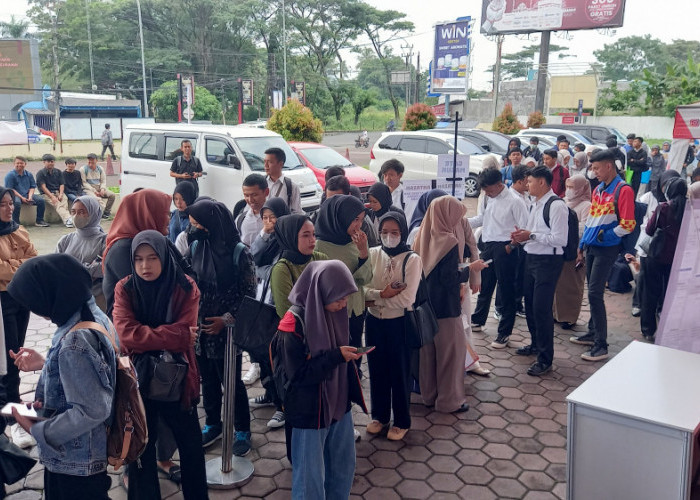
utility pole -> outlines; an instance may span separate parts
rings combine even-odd
[[[418,52],[417,55],[416,71],[415,86],[414,98],[415,102],[418,102],[420,98],[420,87],[421,75],[420,56],[420,52]]]
[[[93,58],[92,46],[91,31],[90,15],[89,8],[89,0],[85,0],[86,11],[87,27],[89,57],[91,88],[93,92],[97,89],[96,88],[94,77]]]
[[[406,82],[405,92],[406,106],[407,110],[411,102],[412,73],[411,69],[413,52],[413,45],[402,45],[401,48],[409,51],[401,56],[405,57],[406,65],[406,69],[408,73],[409,78]]]
[[[226,125],[226,102],[225,95],[224,80],[222,77],[220,80],[222,96],[222,115],[223,125]]]
[[[288,92],[287,61],[287,49],[286,26],[286,7],[285,0],[282,0],[282,9],[283,49],[283,65],[284,87],[284,98],[282,103],[283,107],[286,104],[288,96]]]
[[[541,40],[536,91],[535,110],[544,113],[546,88],[547,82],[547,77],[551,31],[543,31],[541,34]]]
[[[52,47],[54,82],[53,81],[54,93],[54,130],[56,134],[56,140],[53,145],[53,150],[56,150],[56,142],[60,142],[60,150],[63,154],[62,141],[62,137],[60,123],[60,101],[59,68],[57,52],[58,24],[57,18],[58,14],[58,1],[54,0],[53,5],[54,14],[52,20],[53,27],[52,40]]]
[[[498,113],[498,102],[500,82],[500,70],[502,54],[502,47],[504,40],[504,35],[500,34],[496,36],[497,48],[497,55],[496,62],[494,67],[493,84],[493,117],[495,118]]]
[[[140,0],[136,0],[137,5],[139,26],[139,30],[141,49],[142,80],[143,84],[144,117],[149,117],[148,103],[147,88],[146,76],[145,63],[144,48],[143,27]]]

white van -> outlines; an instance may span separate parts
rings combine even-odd
[[[264,174],[264,150],[277,146],[287,154],[283,173],[300,186],[301,206],[307,212],[313,212],[320,205],[322,190],[313,172],[301,164],[298,157],[279,134],[265,129],[230,126],[187,124],[151,124],[131,125],[125,127],[122,148],[121,195],[128,195],[138,188],[151,188],[172,194],[176,180],[170,176],[170,168],[174,159],[180,152],[181,141],[187,139],[192,143],[194,155],[201,160],[204,175],[199,178],[199,194],[209,196],[224,203],[232,210],[237,202],[243,199],[242,184],[245,177],[252,173]]]

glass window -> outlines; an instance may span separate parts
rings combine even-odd
[[[326,169],[331,166],[352,166],[353,164],[346,158],[333,149],[323,147],[325,148],[309,148],[301,149],[300,151],[315,168]]]
[[[402,151],[411,152],[421,153],[425,153],[426,147],[426,140],[422,138],[410,137],[404,137],[401,141],[398,149]]]
[[[176,157],[182,154],[181,148],[181,144],[183,140],[189,140],[192,144],[192,155],[195,156],[197,155],[197,139],[195,138],[186,137],[166,136],[165,139],[165,160],[172,160]]]
[[[135,158],[158,159],[157,150],[157,136],[152,134],[144,133],[134,133],[130,135],[129,144],[129,156]]]
[[[394,150],[398,149],[398,145],[400,141],[401,137],[400,135],[392,135],[388,136],[380,142],[379,147],[381,149],[390,149]]]
[[[241,151],[252,171],[264,171],[264,151],[273,147],[278,147],[285,153],[286,159],[284,169],[293,169],[298,167],[302,167],[298,157],[287,143],[280,137],[276,136],[241,138],[234,140]]]
[[[459,136],[457,149],[460,154],[476,155],[483,154],[483,150],[478,146],[471,142]],[[454,137],[447,140],[451,144],[449,145],[454,145]]]
[[[208,138],[205,140],[206,152],[206,159],[208,163],[229,166],[228,159],[228,155],[235,153],[231,147],[226,141],[218,139]]]
[[[441,154],[447,154],[450,148],[447,144],[441,141],[433,140],[428,140],[427,149],[427,153],[436,155]]]

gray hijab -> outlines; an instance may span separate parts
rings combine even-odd
[[[76,228],[77,238],[79,240],[90,239],[100,234],[106,234],[101,227],[100,223],[102,212],[98,199],[94,196],[82,196],[74,200],[80,202],[85,206],[89,216],[88,225],[80,230]]]
[[[312,358],[326,351],[349,345],[349,324],[347,307],[335,312],[328,312],[324,306],[348,296],[358,291],[354,280],[346,265],[335,259],[325,261],[312,261],[306,267],[290,292],[289,299],[291,303],[304,308],[305,333],[310,354]],[[347,367],[343,364],[334,368],[330,375],[322,383],[322,403],[325,428],[329,426],[332,420],[338,421],[344,416],[348,399],[348,386]]]

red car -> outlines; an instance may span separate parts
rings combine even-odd
[[[317,143],[299,142],[289,142],[290,146],[297,154],[302,163],[313,171],[320,185],[325,189],[325,170],[331,166],[342,166],[351,185],[358,186],[364,198],[370,186],[378,180],[376,175],[372,172],[351,162],[346,158],[332,148]]]

